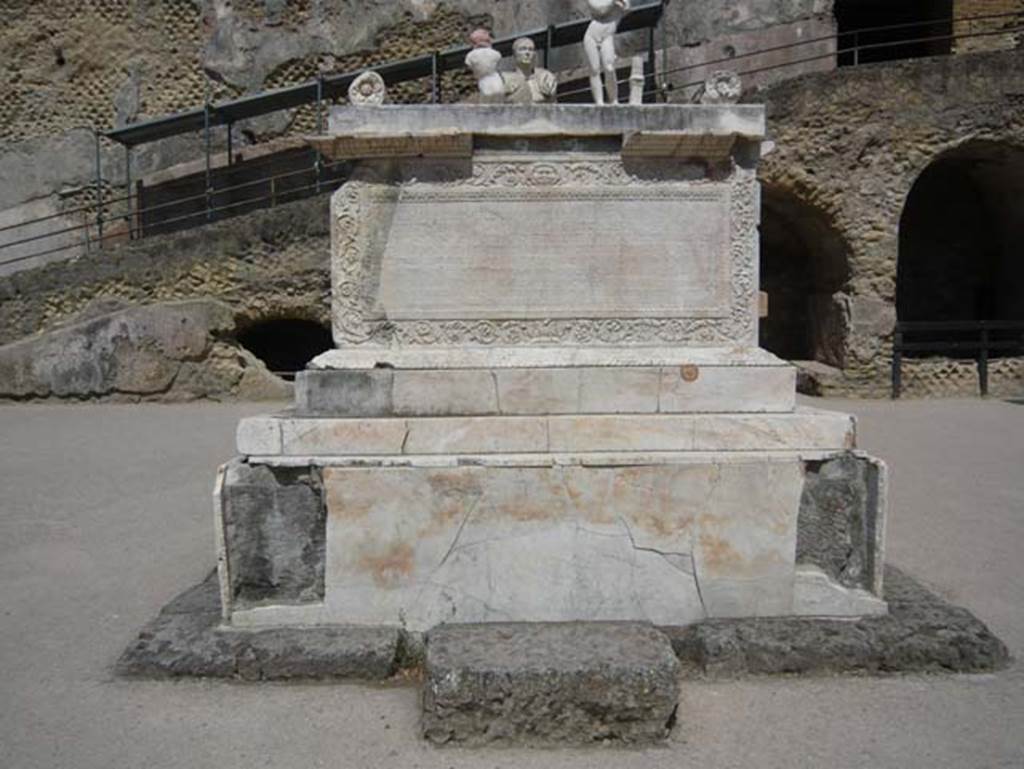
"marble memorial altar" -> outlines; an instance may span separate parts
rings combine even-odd
[[[884,464],[858,451],[853,418],[795,404],[795,368],[758,347],[758,160],[765,132],[764,108],[756,105],[650,105],[646,106],[460,105],[337,107],[327,135],[311,140],[326,157],[354,160],[352,176],[331,199],[333,350],[317,358],[297,379],[295,407],[281,414],[243,419],[236,434],[240,457],[220,470],[215,497],[224,621],[242,627],[333,623],[400,626],[416,632],[447,622],[633,620],[680,626],[713,617],[808,615],[849,617],[886,612],[881,587],[886,500]]]

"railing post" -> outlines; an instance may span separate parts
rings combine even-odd
[[[207,97],[204,107],[204,137],[205,159],[205,195],[206,217],[208,221],[212,219],[211,194],[212,190],[211,157],[210,113],[209,90],[207,86]]]
[[[125,143],[125,169],[126,183],[127,199],[126,203],[127,207],[127,218],[129,233],[129,241],[134,239],[132,196],[131,161],[131,145]]]
[[[543,65],[545,69],[550,69],[551,54],[553,48],[554,36],[556,28],[554,25],[549,25],[546,31]]]
[[[316,118],[317,134],[320,135],[324,134],[322,105],[323,95],[323,74],[320,70],[317,75],[316,102]],[[321,154],[317,148],[314,155],[315,190],[318,195],[321,190]]]
[[[656,58],[656,49],[655,36],[656,30],[653,24],[648,30],[648,62],[650,73],[650,81],[654,90],[654,96],[652,100],[657,101],[657,81]],[[645,81],[645,91],[647,90]]]
[[[989,330],[985,321],[982,321],[980,331],[980,346],[978,362],[979,379],[981,395],[983,397],[987,397],[989,388],[989,368],[988,364],[989,354]]]
[[[669,98],[669,88],[668,75],[669,71],[668,48],[668,34],[667,25],[665,21],[665,10],[666,2],[661,2],[661,9],[658,21],[661,27],[662,33],[662,82],[659,89],[662,95],[662,102],[668,102]]]
[[[892,364],[892,399],[899,399],[901,395],[902,383],[902,374],[901,370],[902,356],[903,332],[897,324],[894,334]]]
[[[434,104],[440,103],[441,97],[441,87],[439,78],[440,60],[440,53],[436,51],[432,53],[431,64],[432,92],[431,97]]]
[[[854,31],[853,63],[854,67],[859,65],[859,31]]]
[[[94,125],[93,129],[95,144],[95,193],[97,210],[96,215],[97,237],[97,244],[100,249],[103,249],[103,203],[100,135]]]

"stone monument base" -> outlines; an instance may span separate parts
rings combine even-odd
[[[771,674],[985,673],[1004,668],[1010,660],[1006,646],[979,620],[966,610],[949,604],[894,567],[887,566],[884,597],[891,611],[857,620],[797,617],[766,619],[712,619],[681,627],[658,628],[668,637],[682,665],[684,677],[721,678]],[[169,602],[125,650],[114,668],[118,676],[140,678],[205,677],[250,680],[383,680],[425,664],[424,636],[395,628],[340,625],[238,630],[222,623],[218,579],[214,571],[207,579]],[[419,680],[419,675],[402,675],[402,681]]]
[[[760,349],[583,350],[555,365],[544,350],[425,351],[328,353],[299,377],[294,411],[242,420],[237,436],[240,459],[221,469],[216,503],[225,620],[240,628],[347,623],[425,631],[442,623],[631,621],[680,626],[710,618],[788,616],[858,617],[887,611],[880,594],[886,468],[855,449],[855,421],[847,415],[794,406],[794,368]]]

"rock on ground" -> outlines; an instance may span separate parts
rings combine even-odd
[[[267,370],[264,364],[230,338],[236,326],[232,309],[220,301],[194,300],[116,309],[0,347],[0,399],[24,400],[54,398],[68,399],[147,400],[181,401],[201,398],[242,397],[252,399],[289,397],[290,386]]]
[[[667,738],[678,706],[679,665],[665,636],[641,623],[497,623],[484,625],[445,625],[428,632],[423,707],[423,735],[436,744],[458,743],[475,744],[512,742],[583,743],[603,742],[648,743]]]

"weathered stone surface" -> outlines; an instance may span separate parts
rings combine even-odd
[[[335,678],[373,680],[388,678],[396,671],[399,651],[399,630],[392,628],[328,626],[252,631],[238,631],[220,627],[220,604],[215,571],[202,583],[178,596],[141,630],[139,636],[122,654],[115,666],[117,675],[142,678],[197,677],[237,678],[248,680],[328,679]]]
[[[817,567],[799,563],[796,568],[793,592],[793,616],[831,617],[847,617],[885,614],[888,610],[887,602],[865,589],[845,587],[837,583],[827,574]]]
[[[218,507],[225,551],[220,561],[227,572],[226,585],[229,592],[225,599],[233,607],[246,607],[266,601],[277,603],[315,602],[323,599],[324,584],[325,510],[319,473],[315,470],[275,468],[249,464],[236,460],[227,466]]]
[[[913,186],[934,160],[952,148],[980,144],[1004,148],[1019,147],[1024,139],[1024,111],[1016,94],[1024,92],[1024,59],[1017,50],[901,61],[804,76],[747,95],[747,99],[767,105],[770,132],[778,150],[766,157],[759,171],[768,196],[794,203],[793,216],[779,216],[778,222],[836,254],[839,280],[809,289],[827,303],[845,304],[844,330],[818,358],[842,369],[838,376],[818,376],[818,393],[886,397],[890,390],[891,342],[895,312],[900,223]],[[966,377],[950,361],[920,361],[941,370],[915,380],[906,374],[906,394],[977,395],[978,382],[973,363],[964,366]],[[814,252],[816,263],[829,263],[829,254]],[[1008,163],[997,154],[990,161],[994,167]],[[827,327],[834,313],[825,313],[821,323]]]
[[[666,638],[648,625],[575,623],[540,625],[519,624],[453,625],[439,627],[428,633],[423,704],[423,735],[436,744],[532,742],[563,744],[611,741],[631,744],[656,742],[667,737],[677,713],[679,665]]]
[[[798,618],[707,620],[687,627],[661,627],[688,674],[720,678],[773,674],[977,673],[1001,669],[1011,661],[1006,646],[967,610],[949,605],[896,568],[887,567],[885,597],[891,608],[890,615],[849,621]],[[390,677],[399,665],[418,666],[424,661],[421,637],[392,628],[329,625],[267,630],[232,630],[219,625],[220,609],[215,571],[205,581],[178,596],[141,630],[138,638],[124,651],[114,669],[119,675],[152,678],[187,676],[241,678],[248,680],[346,678],[370,680]],[[486,664],[489,647],[477,645],[467,651]],[[632,647],[621,650],[625,659]]]
[[[888,615],[867,617],[854,621],[788,618],[709,620],[684,628],[662,628],[671,638],[674,649],[691,672],[714,678],[769,674],[795,674],[937,672],[978,673],[1000,669],[1010,662],[1006,646],[968,610],[950,605],[892,566],[885,568],[885,598],[890,606]]]
[[[336,106],[329,114],[329,133],[333,135],[464,133],[529,137],[621,135],[638,131],[671,131],[680,133],[679,140],[686,140],[686,135],[716,137],[728,136],[758,140],[764,138],[764,113],[754,104],[708,107],[697,105],[675,105],[655,110],[628,107],[597,109],[592,105],[567,104],[538,106],[449,104],[445,105],[405,105],[358,109]]]
[[[803,483],[803,462],[793,456],[778,460],[666,461],[633,467],[481,467],[328,467],[323,469],[328,521],[324,606],[318,617],[368,624],[399,624],[411,630],[427,630],[441,622],[638,620],[680,625],[710,617],[792,613],[797,506]],[[252,620],[285,621],[292,615],[268,607]]]
[[[791,365],[766,350],[753,346],[707,346],[689,347],[677,345],[639,346],[602,345],[594,346],[556,345],[553,339],[549,344],[529,347],[511,347],[497,344],[456,349],[450,347],[410,346],[390,348],[362,347],[348,347],[330,350],[318,356],[311,362],[310,367],[319,370],[365,370],[378,368],[444,370],[466,369],[573,368],[614,367],[636,368],[658,366],[679,369],[683,366],[712,367],[787,367]]]
[[[461,130],[508,134],[502,153],[476,153],[471,162],[403,159],[359,161],[348,181],[332,196],[332,307],[334,339],[338,346],[377,348],[443,347],[460,350],[487,347],[638,347],[669,343],[697,347],[756,347],[757,190],[754,176],[759,142],[721,173],[708,172],[705,155],[667,162],[663,159],[630,160],[603,144],[584,152],[577,145],[592,136],[617,135],[654,122],[681,136],[746,133],[759,137],[761,114],[756,108],[687,106],[598,108],[578,106],[518,107],[460,105],[437,108],[335,109],[330,136],[350,136],[387,126],[414,134],[449,124]],[[520,136],[550,135],[564,153],[519,146]]]
[[[878,538],[885,521],[878,518],[879,508],[877,498],[880,483],[884,494],[884,466],[877,461],[851,453],[823,462],[809,462],[798,521],[797,562],[817,565],[833,579],[846,587],[861,588],[881,592],[881,555],[877,550]]]
[[[297,415],[353,417],[586,414],[721,412],[789,412],[795,405],[795,369],[791,366],[682,364],[677,366],[548,368],[306,370],[296,379],[296,411]]]
[[[214,298],[229,306],[240,319],[255,322],[265,318],[297,317],[329,323],[329,226],[327,197],[286,204],[271,210],[261,210],[194,230],[134,241],[87,254],[74,261],[55,264],[0,277],[0,345],[76,321],[81,313],[98,300],[115,299],[131,304]]]
[[[252,456],[345,457],[353,456],[557,453],[643,452],[844,451],[855,446],[855,423],[849,415],[801,408],[790,414],[611,414],[542,416],[367,418],[294,417],[290,415],[249,417],[241,420],[237,435],[239,453]]]
[[[363,371],[316,371],[308,370],[297,373],[295,383],[295,412],[300,415],[379,416],[389,416],[393,411],[393,371],[388,369],[374,369]]]
[[[288,394],[290,388],[267,370],[254,356],[226,339],[235,326],[231,308],[217,301],[174,302],[114,311],[0,348],[0,398],[24,399],[41,398],[101,398],[178,400],[236,395],[279,398]]]

